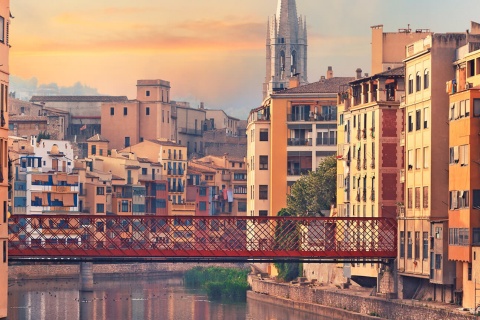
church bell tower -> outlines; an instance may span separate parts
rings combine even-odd
[[[264,99],[276,91],[288,88],[289,81],[289,77],[294,76],[298,76],[300,85],[307,84],[307,37],[306,18],[297,15],[296,0],[278,0],[277,11],[276,15],[270,18],[267,24],[266,57],[266,76],[263,88],[263,97]]]

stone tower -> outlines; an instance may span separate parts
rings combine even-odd
[[[305,17],[297,17],[296,0],[278,0],[277,14],[269,19],[267,27],[266,54],[266,76],[263,88],[263,99],[275,91],[288,88],[289,80],[291,76],[298,75],[299,79],[300,85],[307,83],[307,36],[306,21]]]

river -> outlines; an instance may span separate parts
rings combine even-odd
[[[9,286],[8,320],[24,319],[33,320],[121,320],[163,319],[174,320],[202,320],[206,319],[251,320],[326,320],[320,316],[283,307],[250,300],[245,303],[222,303],[209,301],[206,295],[199,290],[185,289],[182,279],[177,277],[173,278],[162,276],[152,276],[150,277],[121,277],[97,280],[94,284],[94,292],[80,293],[78,289],[78,282],[73,280],[29,280],[13,282]]]

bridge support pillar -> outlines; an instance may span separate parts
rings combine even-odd
[[[90,292],[93,291],[93,263],[91,262],[81,262],[80,265],[80,273],[79,277],[80,287],[80,291],[86,292]]]

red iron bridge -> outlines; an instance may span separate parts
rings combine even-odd
[[[307,217],[259,217],[179,216],[118,216],[66,215],[13,215],[9,220],[9,260],[26,262],[39,260],[94,262],[123,262],[128,261],[149,262],[197,261],[228,262],[267,262],[292,261],[315,262],[345,262],[362,260],[384,262],[395,258],[397,254],[397,221],[391,218]]]

